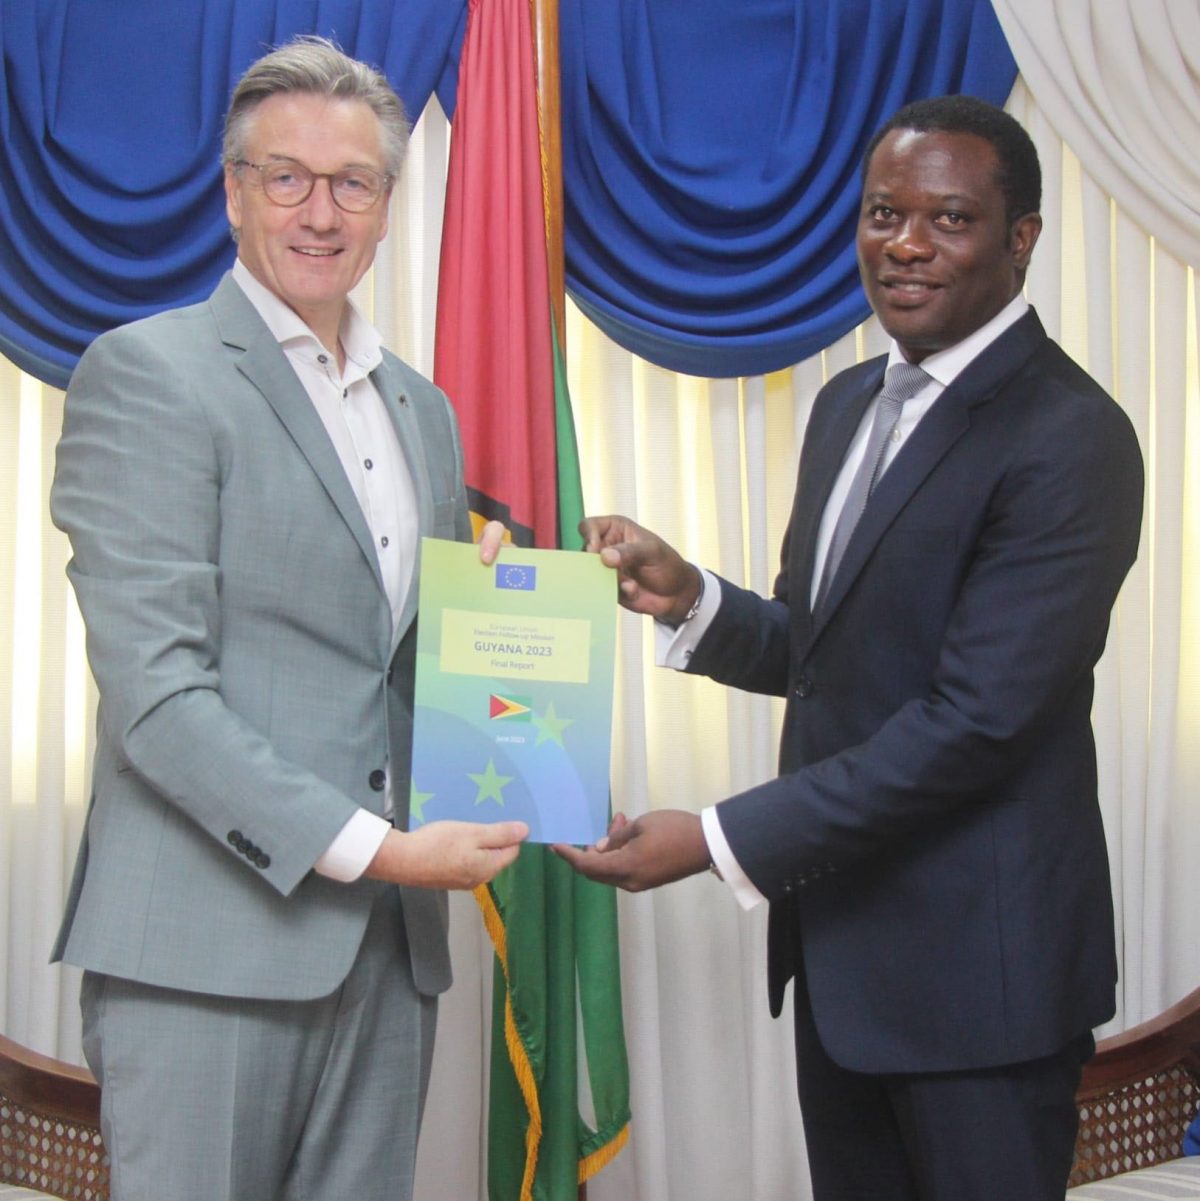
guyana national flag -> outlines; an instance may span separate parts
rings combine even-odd
[[[456,405],[464,443],[466,475],[474,522],[502,519],[516,544],[537,547],[577,546],[582,504],[573,422],[549,294],[546,212],[530,0],[470,0],[451,139],[438,295],[435,379]],[[579,1186],[618,1153],[629,1135],[629,1085],[621,1010],[615,893],[581,878],[542,845],[526,845],[515,864],[475,894],[496,951],[489,1126],[488,1194],[492,1201],[576,1201]],[[495,697],[496,714],[515,714],[521,698]]]

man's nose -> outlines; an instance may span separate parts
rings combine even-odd
[[[933,257],[934,251],[927,224],[909,217],[897,228],[885,246],[886,253],[895,260],[901,262],[923,261]]]
[[[314,179],[313,189],[304,203],[303,219],[305,224],[314,229],[324,230],[337,228],[341,223],[341,210],[334,201],[332,192],[333,180],[326,175]]]

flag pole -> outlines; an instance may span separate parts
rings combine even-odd
[[[565,256],[563,232],[563,197],[561,143],[561,98],[557,0],[532,0],[536,46],[538,110],[544,150],[543,173],[546,208],[546,233],[550,299],[560,347],[565,351]],[[587,1183],[581,1182],[578,1189],[578,1201],[587,1201]]]
[[[536,46],[539,118],[544,146],[543,172],[546,201],[547,242],[550,295],[560,346],[565,349],[565,260],[564,256],[560,65],[558,35],[558,0],[532,0]]]
[[[543,148],[543,175],[546,213],[546,235],[550,299],[560,348],[565,351],[565,256],[563,226],[563,200],[560,63],[559,47],[558,0],[531,0],[536,44],[538,106]],[[579,1183],[578,1200],[587,1201],[587,1181]]]

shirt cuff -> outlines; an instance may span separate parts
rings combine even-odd
[[[735,898],[743,909],[750,910],[767,899],[750,880],[736,860],[723,833],[716,806],[709,806],[701,811],[702,826],[711,861],[724,881],[733,891]]]
[[[348,820],[329,847],[314,864],[314,870],[321,875],[342,883],[350,883],[360,878],[380,848],[387,834],[392,828],[390,823],[366,809],[359,809]]]
[[[703,593],[693,616],[675,628],[657,619],[654,624],[655,636],[655,665],[685,670],[695,648],[708,629],[720,608],[721,596],[720,583],[715,575],[703,568],[699,568],[703,581]]]

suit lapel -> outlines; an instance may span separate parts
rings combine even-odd
[[[872,365],[855,391],[842,403],[834,402],[834,412],[827,429],[821,432],[811,447],[806,446],[789,535],[800,549],[801,559],[793,587],[799,586],[802,594],[792,600],[808,608],[820,522],[851,442],[860,425],[867,406],[880,387],[886,360],[882,358]]]
[[[881,539],[896,517],[936,465],[970,426],[968,407],[956,401],[957,382],[937,399],[877,484],[850,539],[822,606],[814,616],[814,636],[818,635],[835,611]]]
[[[973,360],[932,405],[878,483],[849,542],[823,605],[813,617],[812,638],[818,637],[892,523],[939,462],[971,427],[971,409],[993,398],[1003,385],[1018,371],[1046,336],[1036,313],[1031,310]],[[812,554],[816,539],[814,527],[806,547],[811,579]],[[860,417],[882,378],[856,407]],[[834,467],[835,477],[845,453],[845,445]],[[823,493],[822,510],[832,482]]]
[[[418,506],[417,543],[413,570],[400,616],[394,628],[392,650],[393,655],[415,617],[418,603],[420,563],[420,538],[434,527],[432,504],[432,492],[417,406],[409,398],[403,385],[385,359],[371,376],[397,432],[399,442],[411,475]]]
[[[243,352],[237,366],[270,406],[314,471],[355,538],[382,592],[383,583],[369,528],[336,451],[311,400],[280,347],[238,285],[227,274],[209,300],[224,343]]]

